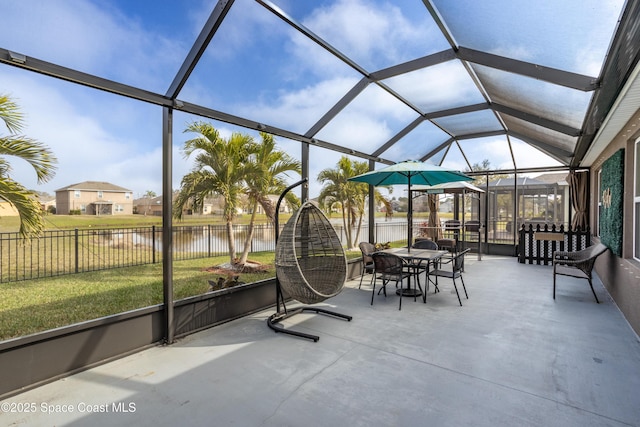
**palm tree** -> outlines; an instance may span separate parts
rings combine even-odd
[[[144,214],[146,217],[148,210],[149,212],[150,208],[151,199],[155,198],[157,196],[155,192],[150,190],[147,190],[142,197],[146,199],[146,208]]]
[[[347,179],[369,171],[367,162],[351,161],[348,157],[344,156],[339,160],[336,168],[328,168],[321,171],[318,176],[318,181],[324,184],[318,199],[321,206],[326,210],[337,206],[341,207],[343,223],[347,240],[347,247],[352,249],[359,236],[359,230],[365,210],[365,204],[368,193],[368,184],[353,182]],[[384,203],[390,210],[390,204],[376,189],[374,193],[376,201]],[[354,226],[357,230],[355,236],[351,233]]]
[[[9,132],[7,136],[0,135],[0,199],[12,204],[18,212],[20,219],[20,235],[24,238],[37,237],[44,228],[44,224],[41,207],[34,192],[27,189],[10,177],[11,166],[4,156],[15,156],[28,162],[36,172],[38,183],[42,183],[51,179],[55,174],[57,159],[47,147],[38,141],[19,134],[23,127],[23,117],[16,103],[5,95],[0,95],[0,118],[4,123]]]
[[[183,177],[180,190],[175,202],[173,214],[178,219],[182,218],[183,209],[190,204],[196,210],[201,209],[206,198],[215,194],[222,196],[223,200],[223,217],[226,223],[230,262],[233,266],[236,260],[236,251],[233,224],[241,199],[241,195],[245,193],[244,178],[246,174],[246,164],[250,152],[249,148],[253,141],[249,136],[234,132],[228,140],[220,137],[219,133],[211,124],[203,122],[195,122],[187,126],[185,132],[197,133],[199,137],[186,141],[183,152],[186,158],[196,153],[193,170]]]
[[[252,213],[244,244],[243,253],[238,263],[242,266],[246,263],[253,234],[254,222],[258,204],[260,204],[269,219],[273,224],[276,214],[275,207],[267,195],[281,193],[287,186],[285,179],[287,172],[301,173],[301,163],[290,156],[285,152],[276,149],[275,138],[271,135],[260,131],[261,142],[251,144],[249,158],[246,165],[246,172],[245,181]],[[298,199],[293,200],[289,199],[291,193],[287,193],[287,201],[294,204]]]

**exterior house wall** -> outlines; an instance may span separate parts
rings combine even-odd
[[[81,209],[81,214],[94,215],[131,215],[133,212],[133,199],[131,191],[127,190],[93,189],[82,184],[76,186],[72,186],[58,190],[56,192],[57,207],[56,214],[68,215],[73,210]]]
[[[44,211],[46,211],[51,207],[56,208],[56,200],[54,197],[53,199],[44,201],[41,200],[41,206]]]
[[[149,198],[143,198],[134,200],[133,205],[133,210],[135,214],[153,216],[162,216],[163,209],[162,202],[162,195],[157,197]]]
[[[61,191],[56,191],[56,214],[68,214],[71,209],[71,204],[69,198],[69,193]]]
[[[599,183],[599,172],[602,168],[603,163],[612,155],[620,149],[625,149],[623,212],[623,232],[622,257],[618,257],[609,251],[597,259],[595,269],[609,293],[637,334],[640,334],[640,269],[640,262],[633,258],[633,224],[634,158],[635,142],[640,136],[640,131],[636,130],[640,121],[640,110],[638,110],[619,134],[615,137],[592,165],[590,171],[590,204],[589,219],[591,228],[596,233],[594,240],[599,241],[597,234],[597,218]],[[629,132],[630,128],[637,131]]]
[[[14,206],[7,202],[0,202],[0,218],[4,216],[18,216],[19,214],[17,210],[16,210]]]

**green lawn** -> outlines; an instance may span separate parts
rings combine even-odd
[[[111,269],[94,272],[68,275],[49,278],[6,283],[0,283],[0,341],[18,337],[101,317],[158,304],[163,302],[162,263],[149,265]],[[173,262],[173,277],[174,299],[177,300],[207,292],[209,288],[208,280],[217,280],[220,275],[209,272],[204,269],[228,262],[228,255],[210,258]],[[248,283],[275,277],[274,252],[251,253],[250,259],[268,265],[268,271],[261,273],[242,273],[238,280]],[[348,251],[347,258],[361,257],[360,251]]]
[[[163,302],[162,273],[162,263],[149,265],[114,269],[40,279],[0,284],[1,301],[0,306],[0,341],[71,324],[161,303]],[[208,292],[208,279],[215,280],[220,276],[205,271],[206,268],[228,262],[228,256],[173,262],[173,283],[175,300]],[[251,254],[251,259],[270,266],[265,273],[241,274],[239,280],[246,282],[254,282],[275,276],[273,252]]]
[[[162,274],[162,263],[148,265],[110,269],[92,272],[14,282],[0,283],[0,341],[27,335],[71,324],[158,304],[163,302]],[[173,262],[173,280],[174,296],[176,300],[207,292],[209,288],[208,280],[217,280],[219,276],[204,269],[228,262],[228,255],[217,257]],[[129,227],[154,225],[161,225],[161,217],[136,215],[126,216],[88,216],[46,215],[47,229],[55,229]],[[241,275],[239,280],[248,283],[275,277],[274,252],[251,253],[249,258],[269,266],[267,272]],[[219,223],[221,218],[213,216],[198,216],[182,221],[176,221],[173,225]],[[0,221],[0,232],[18,231],[18,218],[4,216]],[[361,257],[360,250],[346,252],[348,258]],[[238,223],[247,222],[249,215],[239,218]],[[286,221],[289,216],[283,216],[280,221]],[[258,221],[266,222],[263,215]]]

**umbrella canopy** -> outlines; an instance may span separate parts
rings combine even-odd
[[[467,182],[450,182],[432,186],[416,185],[412,185],[411,190],[421,192],[432,194],[446,193],[451,194],[464,193],[469,192],[484,193],[484,190]]]
[[[350,181],[362,182],[375,186],[406,185],[409,190],[408,205],[408,235],[407,244],[409,251],[412,243],[412,208],[411,185],[429,185],[431,186],[448,182],[465,181],[471,181],[474,179],[469,177],[458,171],[448,169],[428,163],[415,161],[403,161],[378,170],[372,171],[350,178]]]
[[[427,185],[431,186],[447,182],[466,181],[471,181],[474,179],[469,177],[458,171],[448,169],[428,163],[415,161],[403,161],[378,170],[371,171],[348,179],[354,181],[367,183],[376,186],[405,185]]]

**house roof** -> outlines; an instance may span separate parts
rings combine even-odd
[[[148,205],[161,204],[164,197],[160,196],[155,196],[157,197],[141,197],[143,198],[134,199],[133,204],[136,205]]]
[[[107,182],[93,181],[84,181],[84,182],[73,184],[56,190],[56,192],[63,191],[73,191],[77,190],[86,191],[98,191],[121,192],[131,192],[131,190]]]
[[[543,174],[533,177],[538,181],[562,185],[568,185],[568,180],[567,182],[568,175],[565,171],[560,173],[553,173]]]
[[[516,180],[517,187],[520,189],[525,189],[536,188],[549,187],[557,183],[555,182],[548,182],[539,180],[534,178],[526,177],[518,177]],[[506,178],[502,178],[488,182],[488,186],[494,189],[508,189],[512,190],[514,187],[514,177],[508,177]]]

